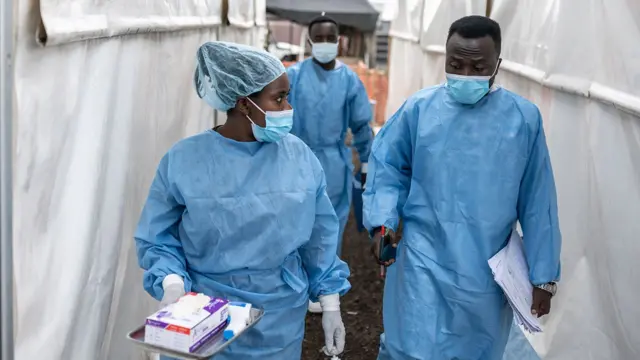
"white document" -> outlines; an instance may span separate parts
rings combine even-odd
[[[538,318],[531,314],[532,297],[533,287],[529,279],[529,271],[525,256],[521,237],[514,228],[511,235],[507,246],[501,250],[488,261],[496,282],[501,287],[505,294],[510,305],[514,311],[516,321],[528,331],[532,333],[542,331]]]

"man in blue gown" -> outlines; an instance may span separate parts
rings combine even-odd
[[[353,136],[352,144],[358,152],[361,163],[362,185],[366,182],[367,165],[373,134],[369,123],[372,118],[371,106],[365,89],[357,74],[344,64],[337,61],[339,33],[337,22],[323,14],[309,24],[309,43],[311,44],[313,57],[290,67],[287,71],[291,86],[289,102],[295,110],[294,121],[291,133],[299,137],[309,146],[320,161],[326,175],[327,191],[340,222],[340,231],[338,239],[338,255],[341,254],[343,234],[348,218],[351,204],[353,180],[353,167],[351,151],[345,144],[347,129],[351,129]],[[309,311],[315,313],[321,312],[319,304],[310,302]]]
[[[340,255],[342,237],[348,217],[351,202],[352,176],[353,165],[351,151],[345,146],[345,139],[348,127],[352,130],[353,138],[352,144],[358,152],[362,166],[362,173],[366,175],[367,165],[373,134],[369,123],[372,119],[371,105],[365,89],[357,74],[344,64],[336,60],[338,52],[338,27],[335,21],[328,17],[322,16],[312,21],[309,27],[309,41],[312,47],[313,57],[290,67],[287,71],[291,86],[289,101],[295,110],[292,133],[304,141],[313,151],[321,162],[327,178],[327,191],[341,224],[338,249]]]
[[[372,250],[378,258],[377,248],[382,235],[388,235],[397,250],[396,262],[390,260],[385,287],[383,311],[384,327],[378,359],[463,360],[501,360],[511,327],[513,315],[503,293],[493,279],[487,260],[505,246],[518,220],[523,228],[525,254],[529,267],[530,281],[534,284],[532,314],[546,315],[559,278],[561,238],[558,221],[556,191],[540,112],[534,104],[507,90],[493,85],[500,63],[501,37],[499,24],[486,17],[472,16],[460,19],[451,25],[446,48],[446,84],[424,89],[410,97],[383,128],[374,141],[369,162],[369,177],[364,197],[364,223],[375,239]],[[404,223],[402,240],[398,242],[394,233],[401,217]]]

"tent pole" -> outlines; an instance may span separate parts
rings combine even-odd
[[[13,270],[12,241],[12,123],[13,82],[12,78],[13,72],[13,13],[12,0],[0,0],[0,134],[0,360],[14,360],[13,307]]]

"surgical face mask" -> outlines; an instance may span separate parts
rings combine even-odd
[[[293,109],[282,111],[264,111],[249,98],[246,99],[250,102],[265,115],[265,127],[261,127],[255,124],[255,123],[248,115],[247,117],[251,123],[254,136],[259,142],[276,142],[280,140],[290,132],[293,124]]]
[[[325,64],[335,60],[338,54],[338,43],[333,43],[324,42],[320,43],[312,43],[312,54],[314,58],[320,63]]]
[[[447,81],[446,86],[451,96],[457,101],[463,104],[471,105],[476,103],[490,91],[490,80],[495,76],[498,66],[496,68],[491,76],[466,76],[446,73],[446,77]]]

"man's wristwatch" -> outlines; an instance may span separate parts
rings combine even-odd
[[[536,285],[535,287],[543,290],[548,292],[553,296],[555,296],[557,289],[557,285],[555,282],[551,282],[549,283],[540,285]]]

